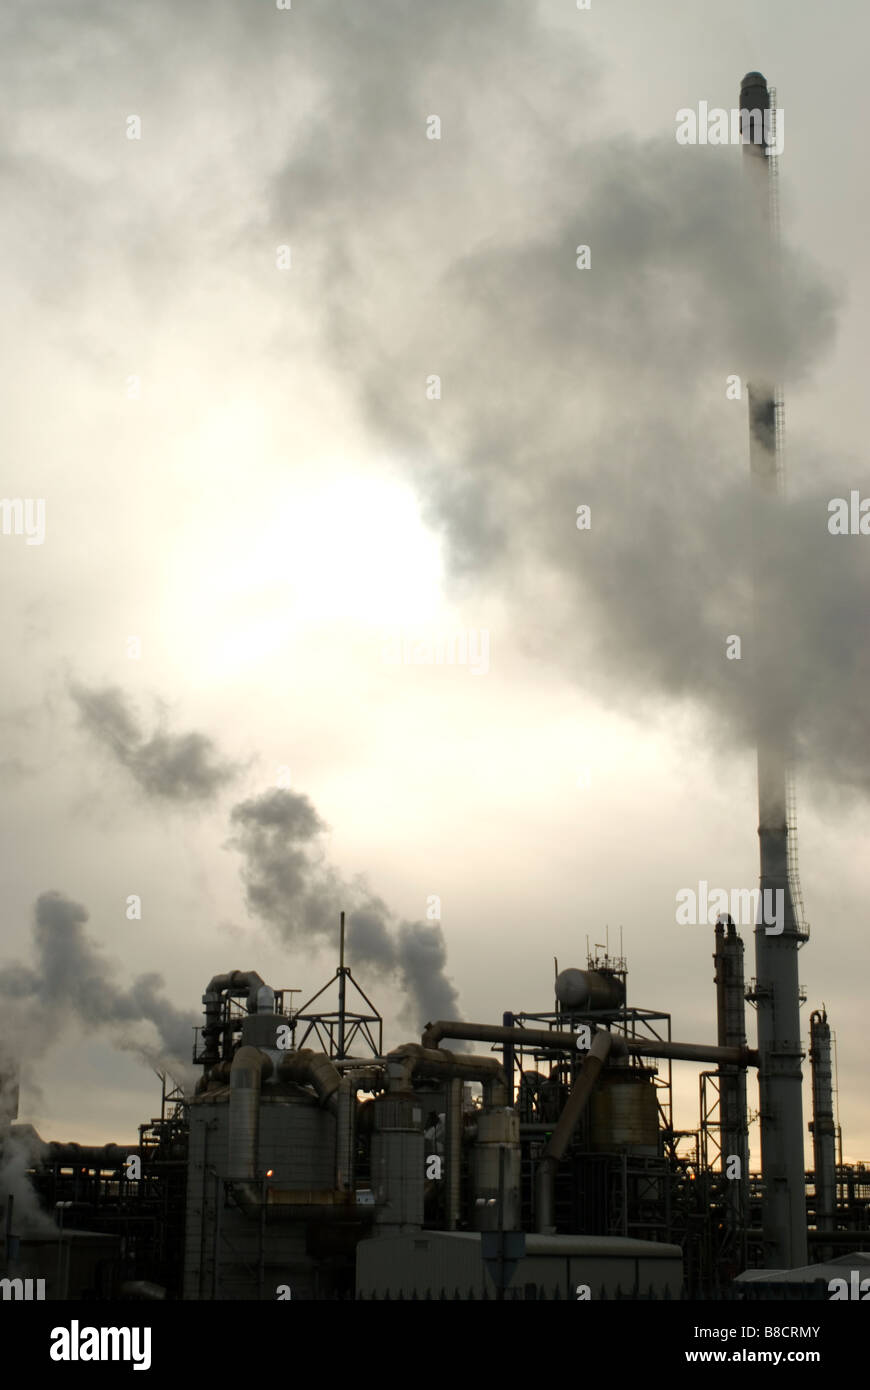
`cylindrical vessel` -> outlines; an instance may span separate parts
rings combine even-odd
[[[831,1052],[831,1035],[826,1013],[822,1009],[811,1014],[811,1042],[810,1055],[812,1080],[813,1116],[810,1129],[813,1136],[815,1205],[816,1225],[819,1230],[833,1231],[836,1212],[836,1134],[833,1107]]]
[[[375,1199],[375,1223],[378,1234],[404,1234],[420,1228],[423,1222],[424,1203],[425,1150],[422,1103],[415,1095],[388,1094],[377,1097],[374,1102],[374,1126],[371,1145],[371,1181]]]
[[[730,1226],[742,1236],[748,1208],[749,1178],[749,1159],[745,1069],[731,1064],[719,1067],[720,1107],[720,1168],[726,1179],[726,1213]],[[724,923],[721,919],[716,925],[714,954],[719,1044],[724,1047],[745,1047],[744,945],[729,915]],[[734,1173],[733,1158],[739,1159],[739,1174]]]
[[[617,977],[597,971],[569,968],[560,972],[555,983],[556,998],[564,1010],[617,1011],[624,1002],[625,993],[623,983]]]
[[[621,1068],[615,1067],[603,1073],[591,1098],[591,1129],[590,1146],[593,1152],[629,1152],[654,1156],[659,1153],[658,1111],[655,1088],[651,1074],[644,1069],[631,1067]]]
[[[477,1136],[474,1152],[474,1170],[472,1223],[475,1230],[519,1230],[521,1226],[519,1116],[512,1108],[495,1108],[481,1113],[477,1121]],[[500,1190],[502,1197],[501,1211],[499,1207]]]

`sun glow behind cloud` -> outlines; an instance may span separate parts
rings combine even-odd
[[[185,573],[172,589],[178,597],[175,621],[183,626],[188,660],[194,658],[201,672],[216,680],[274,659],[304,631],[338,622],[381,627],[412,625],[433,621],[441,605],[442,558],[440,540],[423,525],[417,503],[410,489],[382,477],[338,471],[334,466],[322,469],[319,482],[285,489],[279,499],[263,506],[260,523],[212,517],[210,535],[185,553],[182,564]]]

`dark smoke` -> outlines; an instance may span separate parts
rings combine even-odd
[[[237,767],[218,759],[213,741],[202,733],[192,732],[176,735],[159,728],[148,739],[131,712],[121,690],[114,687],[99,689],[73,685],[70,691],[79,711],[82,726],[110,752],[118,763],[126,769],[145,793],[151,797],[184,803],[213,801],[222,788],[236,775]]]
[[[457,1016],[458,993],[445,975],[446,951],[441,925],[418,922],[397,922],[382,901],[370,893],[362,879],[346,882],[325,860],[318,836],[327,828],[307,797],[287,790],[274,789],[234,806],[230,819],[237,833],[229,843],[243,855],[242,875],[249,909],[277,932],[282,940],[294,946],[336,944],[340,910],[347,912],[347,946],[350,965],[395,976],[409,997],[401,1017],[409,1026],[418,1028],[431,1019]]]
[[[230,820],[237,833],[231,844],[245,856],[242,872],[249,911],[279,931],[282,939],[296,943],[316,937],[320,942],[334,941],[340,910],[347,911],[350,962],[393,975],[409,996],[403,1019],[415,1026],[433,1018],[456,1015],[457,994],[445,976],[446,949],[440,924],[397,922],[384,903],[370,892],[362,879],[347,883],[324,859],[318,836],[327,828],[306,796],[276,789],[234,806]],[[131,774],[148,795],[182,801],[211,799],[236,772],[236,766],[219,759],[213,742],[200,734],[174,735],[163,729],[146,743],[120,689],[97,690],[75,685],[72,693],[84,724]],[[157,1022],[160,1014],[159,976],[143,976],[124,997],[113,996],[115,1010],[125,1006]],[[29,971],[12,966],[6,974],[10,993],[16,984],[20,994],[36,991]],[[89,988],[73,970],[74,989]],[[82,999],[83,1015],[89,1012],[90,999]]]
[[[25,1046],[28,1056],[41,1055],[60,1038],[65,1021],[75,1019],[89,1032],[106,1026],[115,1029],[119,1045],[140,1055],[150,1066],[165,1066],[177,1078],[189,1080],[193,1073],[189,1061],[193,1038],[192,1028],[201,1021],[194,1015],[176,1010],[163,994],[163,979],[158,973],[148,973],[138,977],[127,990],[116,984],[115,971],[83,929],[90,916],[85,908],[57,891],[42,893],[36,901],[33,935],[34,966],[28,967],[15,962],[0,969],[0,996],[4,1001],[4,1019],[11,1018],[9,1040]],[[135,1026],[147,1022],[157,1030],[159,1047],[139,1037]]]

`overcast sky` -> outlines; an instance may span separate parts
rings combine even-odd
[[[864,172],[866,6],[630,0],[387,0],[232,0],[39,6],[10,0],[3,13],[3,497],[44,501],[44,538],[0,534],[5,676],[0,711],[3,1032],[25,1040],[20,1115],[47,1139],[132,1142],[159,1098],[150,1062],[184,1046],[210,976],[237,967],[309,996],[335,971],[338,910],[351,913],[350,957],[395,1046],[443,1011],[477,1021],[552,1007],[553,963],[583,966],[588,942],[624,942],[632,1004],[669,1011],[676,1039],[716,1041],[711,927],[676,925],[675,894],[697,884],[753,888],[759,871],[750,664],[726,659],[727,636],[751,637],[747,404],[726,399],[726,378],[771,365],[785,386],[790,501],[776,589],[779,681],[763,712],[795,719],[802,888],[812,935],[800,958],[806,1017],[824,1002],[838,1039],[839,1103],[847,1160],[870,1157],[864,1023],[870,950],[865,913],[870,746],[868,537],[829,535],[827,500],[870,491],[866,374],[868,184]],[[733,106],[748,69],[763,71],[784,109],[782,301],[773,302],[762,239],[748,234],[740,149],[676,143],[677,110]],[[675,1066],[678,1126],[697,1125],[697,1069]],[[439,638],[469,644],[465,663],[427,661]],[[745,930],[747,978],[755,973],[752,930]]]

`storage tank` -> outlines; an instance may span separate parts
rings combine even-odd
[[[258,1106],[255,1195],[262,1193],[266,1200],[265,1208],[239,1205],[234,1194],[241,1190],[229,1171],[229,1088],[211,1090],[191,1099],[185,1246],[184,1299],[275,1299],[278,1286],[291,1287],[293,1299],[318,1297],[316,1264],[307,1252],[307,1221],[289,1220],[269,1200],[273,1191],[286,1201],[291,1192],[316,1209],[314,1194],[333,1189],[335,1169],[335,1117],[303,1090],[290,1084],[277,1088],[264,1087]]]
[[[424,1216],[425,1139],[423,1129],[423,1103],[417,1095],[388,1093],[377,1097],[373,1103],[373,1128],[371,1148],[371,1180],[376,1206],[375,1216],[376,1232],[387,1235],[395,1235],[421,1229]]]
[[[656,1156],[659,1152],[659,1122],[656,1092],[652,1072],[645,1068],[633,1067],[620,1068],[614,1067],[602,1075],[591,1098],[591,1124],[590,1149],[599,1153],[625,1151],[642,1155]]]
[[[560,972],[555,983],[556,998],[564,1011],[596,1011],[617,1012],[623,1005],[625,998],[624,982],[610,972],[569,968]]]
[[[521,1164],[519,1115],[513,1108],[497,1108],[481,1112],[477,1120],[477,1137],[473,1161],[474,1183],[474,1205],[472,1213],[472,1225],[475,1230],[521,1229]],[[500,1221],[499,1198],[501,1189],[503,1209]]]

